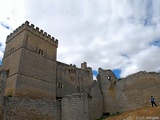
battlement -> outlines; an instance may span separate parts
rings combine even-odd
[[[37,26],[36,28],[33,24],[31,24],[27,21],[24,23],[15,30],[9,35],[7,37],[6,44],[8,42],[13,38],[19,34],[23,31],[26,30],[31,32],[41,38],[54,45],[57,47],[58,47],[58,40],[53,37],[49,34],[48,34],[41,29],[40,30]]]

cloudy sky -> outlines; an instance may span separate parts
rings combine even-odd
[[[2,59],[5,45],[6,36],[23,23],[27,20],[31,23],[37,26],[53,36],[59,40],[58,55],[57,60],[68,64],[75,64],[78,68],[80,65],[84,61],[96,71],[100,67],[104,69],[110,69],[120,73],[120,77],[125,77],[131,74],[141,71],[153,71],[160,72],[160,0],[80,0],[13,0],[0,0],[0,59]]]

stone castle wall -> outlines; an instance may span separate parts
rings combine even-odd
[[[0,70],[0,117],[1,119],[1,114],[3,107],[4,91],[5,91],[6,81],[5,82],[6,78],[6,73],[3,69],[1,72]]]
[[[149,98],[152,94],[155,98],[158,105],[160,102],[160,86],[159,82],[160,74],[158,73],[151,73],[141,72],[134,75],[132,75],[124,79],[122,79],[116,82],[116,84],[114,88],[116,92],[115,93],[114,98],[115,96],[116,101],[111,101],[104,99],[104,95],[100,93],[102,92],[99,88],[99,83],[98,81],[94,81],[92,85],[90,94],[83,94],[79,93],[63,97],[61,101],[54,102],[42,100],[38,100],[10,97],[5,97],[4,102],[3,100],[2,115],[2,119],[11,119],[19,120],[23,118],[24,120],[33,119],[46,119],[51,120],[55,119],[60,120],[66,120],[71,119],[69,120],[75,119],[80,120],[84,119],[85,120],[92,120],[100,118],[105,111],[106,113],[105,109],[107,109],[110,114],[135,109],[146,106],[151,106]],[[112,107],[112,110],[109,106],[108,109],[103,105],[107,105],[109,104],[115,104],[117,108]],[[111,94],[110,97],[108,93],[109,91],[110,93],[110,89],[109,88],[107,93],[108,99],[113,99]],[[108,84],[111,85],[111,83]]]
[[[51,102],[42,100],[24,99],[12,97],[5,97],[4,101],[3,114],[1,119],[4,120],[60,120],[60,104],[57,100],[57,102]]]
[[[42,99],[46,99],[46,98],[54,100],[56,95],[56,63],[50,60],[46,59],[42,56],[29,51],[27,51],[25,50],[23,55],[21,59],[18,75],[16,83],[16,87],[15,96],[18,96],[23,97],[23,95],[26,95],[31,98],[36,98],[36,96],[38,100],[40,98]],[[45,94],[45,98],[44,96]]]
[[[3,58],[2,65],[2,69],[6,70],[8,73],[6,87],[5,94],[8,95],[13,95],[15,90],[17,75],[16,73],[18,72],[20,60],[20,57],[22,50],[20,49],[23,43],[22,42],[24,31],[21,35],[17,36],[14,37],[13,40],[9,42],[6,46]]]
[[[86,70],[79,68],[78,68],[74,65],[69,65],[59,62],[57,62],[57,68],[56,66],[57,70],[57,97],[64,97],[66,95],[70,95],[74,93],[84,93],[82,92],[89,93],[90,91],[90,89],[93,82],[91,75],[90,77],[91,70]],[[59,84],[63,84],[62,85],[60,88]]]
[[[127,77],[120,80],[117,80],[115,76],[111,70],[104,70],[99,68],[99,73],[97,77],[97,81],[93,81],[92,68],[88,67],[86,62],[82,63],[80,68],[78,68],[74,65],[70,64],[70,65],[57,61],[57,54],[58,40],[36,27],[36,29],[32,23],[30,26],[28,20],[7,37],[5,50],[1,68],[7,71],[0,71],[0,118],[6,120],[6,119],[21,120],[32,120],[36,119],[51,120],[92,120],[100,118],[104,112],[112,114],[134,109],[145,106],[150,106],[150,102],[149,100],[150,96],[154,96],[158,104],[160,104],[160,73],[153,73],[141,72]]]
[[[118,106],[118,111],[120,112],[129,110],[139,108],[145,106],[151,106],[150,101],[150,97],[153,96],[154,96],[157,103],[158,104],[160,104],[160,73],[154,73],[140,72],[136,74],[120,80],[116,82],[116,97],[117,101],[116,102]]]
[[[103,101],[104,113],[108,113],[113,114],[129,110],[135,109],[146,106],[151,106],[150,101],[150,97],[153,96],[154,96],[157,103],[160,103],[160,73],[154,73],[140,72],[122,79],[118,80],[114,77],[113,73],[109,70],[105,70],[101,69],[99,70],[99,74],[97,77],[99,83],[101,88],[103,99]],[[111,78],[109,79],[108,80],[108,75]]]
[[[97,77],[97,78],[102,94],[103,103],[104,111],[102,112],[107,113],[113,114],[117,112],[116,96],[116,92],[117,92],[115,88],[116,82],[117,80],[115,76],[111,70],[104,70],[101,68],[99,68],[99,73]]]
[[[62,120],[87,120],[89,119],[88,106],[88,101],[87,96],[86,94],[74,93],[76,94],[65,96],[62,100]]]
[[[14,95],[15,97],[26,98],[34,99],[45,100],[55,101],[56,87],[56,85],[50,83],[42,80],[40,78],[40,80],[35,78],[23,75],[18,75],[18,78],[16,82],[17,88],[15,95]]]
[[[57,92],[56,90],[57,94],[57,97],[64,97],[66,95],[70,95],[77,92],[77,80],[78,82],[77,76],[77,72],[76,67],[77,66],[64,64],[60,62],[57,62]],[[71,71],[72,73],[71,77],[69,73]],[[72,72],[71,70],[70,68],[72,68]]]
[[[90,94],[88,94],[88,100],[89,114],[89,118],[90,120],[94,120],[99,118],[102,117],[104,110],[103,103],[103,99],[100,88],[99,89],[99,85],[97,81],[94,81],[93,85],[92,86]]]

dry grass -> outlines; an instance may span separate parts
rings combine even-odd
[[[106,120],[160,120],[160,106],[158,107],[153,107],[155,108],[150,107],[146,107],[138,109],[132,111],[128,111],[118,115],[114,115],[105,119]]]

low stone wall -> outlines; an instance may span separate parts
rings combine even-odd
[[[4,104],[2,114],[2,120],[60,120],[60,103],[58,102],[52,102],[40,100],[25,99],[19,98],[5,97],[4,100]]]
[[[76,94],[65,96],[62,100],[62,120],[87,120],[89,119],[88,110],[88,102],[87,95],[85,94],[76,93]]]

